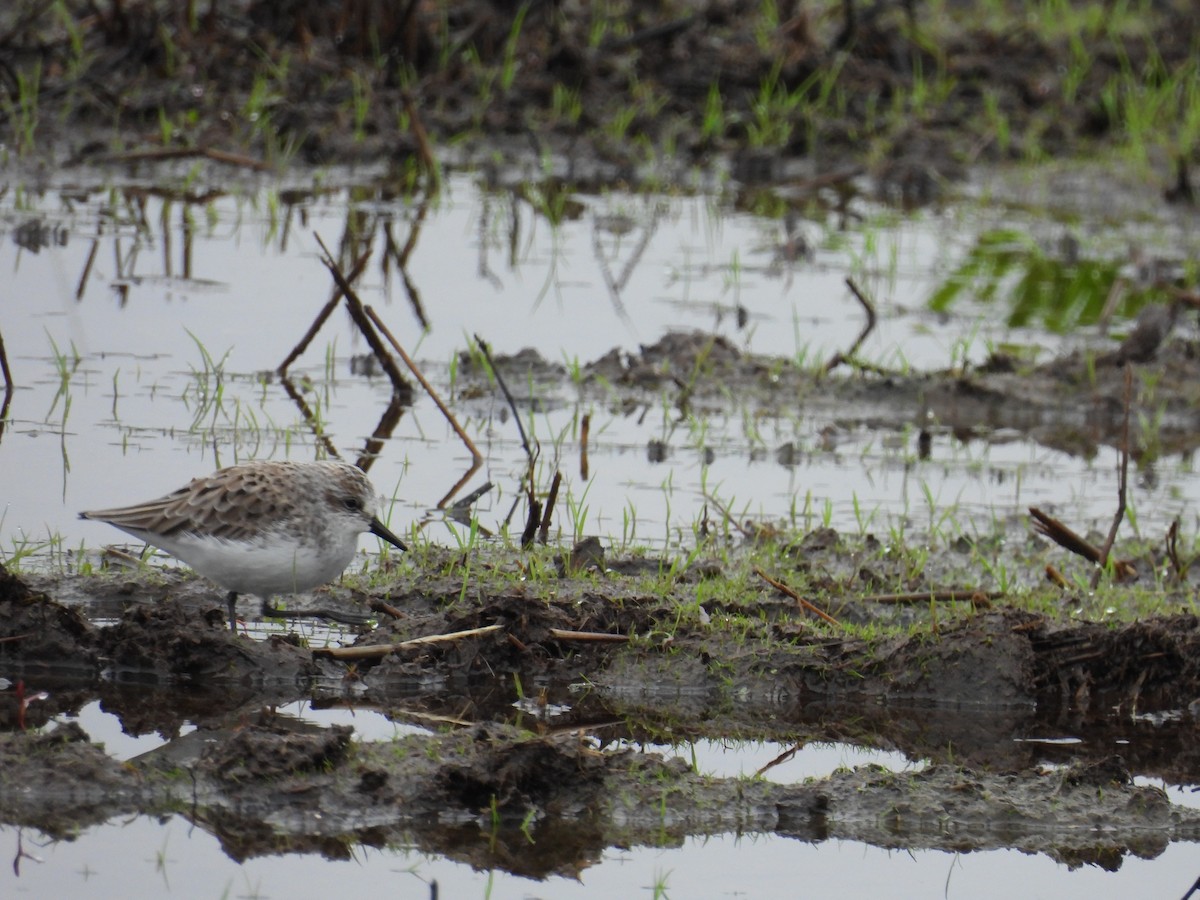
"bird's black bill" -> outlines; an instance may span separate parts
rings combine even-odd
[[[370,525],[370,532],[398,548],[405,551],[408,550],[407,546],[397,537],[382,523],[377,518],[373,518]]]

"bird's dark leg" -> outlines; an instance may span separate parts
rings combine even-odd
[[[231,590],[227,595],[228,612],[231,631],[236,632],[237,628],[236,605],[237,593]]]

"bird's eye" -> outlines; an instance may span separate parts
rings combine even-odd
[[[357,512],[362,510],[363,506],[362,500],[355,496],[345,496],[342,502],[344,507],[348,510]]]

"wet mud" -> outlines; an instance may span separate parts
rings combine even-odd
[[[259,641],[227,629],[221,592],[186,574],[147,572],[0,579],[0,668],[19,684],[0,695],[0,758],[9,790],[0,791],[0,817],[60,837],[120,815],[181,813],[217,836],[233,859],[290,851],[347,859],[356,845],[404,845],[532,877],[578,874],[611,846],[670,845],[691,836],[726,832],[775,834],[805,841],[849,839],[886,847],[964,850],[1006,847],[1041,853],[1071,865],[1119,867],[1125,855],[1156,856],[1172,841],[1200,838],[1200,815],[1131,780],[1136,775],[1191,785],[1199,763],[1193,701],[1200,697],[1200,620],[1186,613],[1118,626],[1084,623],[994,604],[953,603],[931,627],[854,636],[822,623],[733,564],[699,561],[650,588],[646,573],[671,571],[665,559],[619,558],[539,584],[474,579],[462,555],[444,551],[365,590],[334,586],[320,597],[321,608],[382,600],[401,613],[327,645],[284,632]],[[642,743],[681,743],[701,738],[847,743],[899,752],[928,766],[901,773],[871,766],[793,785],[705,776],[682,761],[630,749]],[[361,740],[346,726],[323,727],[271,710],[300,699],[318,708],[370,710],[429,731],[389,740]],[[70,718],[96,698],[129,734],[158,733],[167,743],[130,761],[115,761]],[[875,556],[843,535],[819,530],[802,541],[803,559],[780,556],[780,566],[851,567]],[[845,597],[836,612],[846,621],[915,621],[922,613]],[[729,600],[706,602],[703,614],[679,614],[699,583],[717,578],[741,585]],[[523,552],[482,551],[476,567],[520,571]]]

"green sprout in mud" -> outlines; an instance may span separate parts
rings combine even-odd
[[[998,560],[993,560],[981,555],[977,557],[978,563],[994,584],[996,590],[1007,593],[1014,587],[1014,583],[1006,564]]]
[[[775,0],[760,0],[758,14],[754,20],[754,31],[755,43],[760,52],[770,57],[776,53],[775,41],[780,25],[779,11]]]
[[[1138,442],[1140,449],[1139,460],[1142,465],[1150,465],[1157,461],[1162,454],[1162,429],[1165,412],[1163,405],[1159,405],[1152,412],[1148,413],[1139,410],[1137,414]]]
[[[36,134],[40,117],[38,101],[40,93],[42,68],[40,59],[28,68],[18,67],[15,74],[16,80],[16,99],[14,104],[10,92],[5,91],[0,106],[11,125],[15,139],[15,144],[18,155],[25,155],[33,152],[36,147]]]
[[[53,571],[66,571],[64,549],[65,543],[62,535],[52,531],[44,541],[33,541],[23,537],[10,537],[12,550],[6,554],[0,552],[0,562],[6,568],[15,573],[20,571],[25,560],[37,559],[44,564],[38,568],[49,568]],[[0,514],[0,531],[3,530],[5,514]],[[57,562],[57,568],[53,567]]]
[[[1194,57],[1174,71],[1170,69],[1155,48],[1151,48],[1150,58],[1137,70],[1118,43],[1120,72],[1110,78],[1100,92],[1102,104],[1113,122],[1121,123],[1128,157],[1136,165],[1149,170],[1153,148],[1165,148],[1173,158],[1187,158],[1194,150],[1200,137],[1200,90],[1197,86],[1200,67]]]
[[[626,139],[629,128],[638,116],[638,109],[632,105],[627,105],[619,108],[610,115],[603,125],[603,131],[615,142],[620,142]]]
[[[1136,503],[1132,496],[1127,501],[1125,513],[1125,519],[1129,526],[1131,532],[1134,537],[1139,539],[1142,537],[1139,522],[1139,516]],[[1115,558],[1110,554],[1110,562],[1114,562]]]
[[[878,509],[873,510],[868,513],[863,509],[856,491],[852,496],[852,505],[854,517],[857,525],[859,535],[864,536],[868,533],[876,516]]]
[[[567,87],[559,83],[555,83],[552,94],[551,103],[551,111],[555,120],[573,126],[578,124],[582,116],[583,104],[578,90]]]
[[[515,79],[517,66],[516,62],[518,50],[518,43],[526,14],[529,6],[522,3],[514,17],[504,49],[502,69],[500,79],[501,88],[506,93],[511,90]]]
[[[1011,123],[1007,115],[1001,110],[999,96],[995,90],[985,90],[983,94],[983,103],[985,130],[995,141],[998,148],[1002,154],[1007,153],[1011,144]]]
[[[777,148],[786,145],[790,137],[795,109],[800,105],[811,78],[794,91],[789,91],[780,78],[782,62],[777,62],[760,83],[758,92],[751,104],[751,120],[746,127],[750,146],[756,148]]]
[[[636,537],[637,525],[637,509],[632,499],[626,498],[626,503],[622,510],[622,528],[619,551],[624,554],[631,548]]]
[[[366,136],[366,125],[369,117],[371,106],[370,86],[366,80],[355,71],[351,71],[350,80],[352,92],[351,101],[353,128],[353,138],[355,142],[362,143]]]
[[[700,137],[702,141],[708,143],[720,138],[726,133],[727,125],[725,116],[723,98],[718,84],[714,82],[709,89],[703,114]]]
[[[586,483],[583,493],[577,498],[572,490],[567,492],[567,500],[568,514],[570,519],[573,538],[577,542],[583,538],[587,525],[590,509],[586,499],[596,479],[591,479]]]

